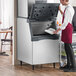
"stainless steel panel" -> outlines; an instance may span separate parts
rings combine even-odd
[[[30,15],[30,20],[37,21],[51,21],[56,20],[57,15],[58,11],[59,4],[57,3],[37,3],[39,4],[34,4]]]
[[[39,34],[45,34],[45,29],[49,28],[51,25],[51,21],[47,21],[49,22],[32,22],[30,26],[31,26],[32,31],[33,35],[39,35],[37,34],[41,35]]]
[[[31,35],[30,33],[29,24],[28,24],[26,19],[21,18],[17,18],[17,59],[24,62],[31,64],[32,64],[32,48]]]
[[[28,17],[28,4],[27,6],[28,0],[18,0],[18,17]]]
[[[58,63],[59,61],[59,41],[58,40],[44,39],[46,40],[42,40],[34,42],[33,43],[33,64],[40,64],[53,63]]]
[[[36,1],[40,1],[40,3],[46,3],[46,0],[18,0],[18,16],[21,17],[29,17],[30,15],[31,10],[33,3],[34,5]]]
[[[45,34],[45,30],[49,28],[53,28],[56,29],[56,25],[55,22],[51,21],[47,21],[43,22],[32,22],[30,23],[31,31],[33,36],[44,35],[51,35],[46,33]]]
[[[30,14],[30,13],[32,6],[35,2],[35,0],[18,0],[18,17],[23,17],[27,18]]]

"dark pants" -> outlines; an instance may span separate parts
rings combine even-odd
[[[74,52],[71,44],[69,43],[64,43],[65,50],[67,57],[67,65],[73,67],[71,68],[76,68],[75,59]]]

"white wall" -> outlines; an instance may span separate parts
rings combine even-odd
[[[54,0],[55,3],[60,3],[60,0]]]
[[[70,0],[73,6],[76,6],[76,0]]]
[[[1,0],[0,1],[0,12],[1,10]],[[0,13],[0,22],[1,20],[1,11]]]
[[[54,0],[47,0],[47,3],[54,3]]]
[[[48,3],[60,3],[60,0],[47,0]],[[73,6],[76,6],[76,0],[70,0],[70,4]]]
[[[47,0],[47,3],[59,3],[61,1],[59,0]]]
[[[0,0],[1,2],[1,17],[2,23],[1,28],[6,28],[11,26],[12,24],[13,26],[13,20],[12,22],[13,18],[13,0]]]
[[[14,25],[14,8],[13,4],[14,6],[13,1],[15,0],[0,0],[1,4],[0,3],[1,7],[0,9],[1,17],[0,16],[1,20],[2,24],[1,23],[0,29],[9,28],[9,27]],[[6,45],[8,46],[4,45],[3,48],[4,51],[9,50],[10,50],[10,46]],[[1,34],[0,38],[4,38],[5,34]],[[7,38],[11,38],[10,37],[9,35],[11,34],[9,34]],[[1,41],[0,43],[1,44]],[[1,49],[1,46],[0,47]]]

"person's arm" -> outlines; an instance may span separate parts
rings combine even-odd
[[[62,11],[60,6],[59,5],[59,10],[62,15],[63,15],[63,11]]]
[[[68,24],[69,23],[73,22],[72,21],[72,17],[73,18],[71,14],[71,11],[69,9],[71,8],[67,8],[65,12],[64,22],[63,23],[60,28],[62,29],[60,30],[64,30]]]
[[[65,14],[64,23],[60,26],[62,27],[58,28],[55,32],[54,30],[54,34],[57,34],[60,30],[64,30],[68,24],[70,21],[71,23],[72,17],[72,16],[69,9],[67,8],[65,12]]]

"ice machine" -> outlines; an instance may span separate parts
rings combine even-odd
[[[45,3],[48,1],[44,0],[18,0],[18,9],[17,24],[17,58],[21,63],[24,62],[32,65],[34,70],[34,65],[45,64],[52,63],[56,64],[54,63],[59,63],[59,52],[60,54],[59,49],[59,35],[51,35],[47,33],[45,33],[45,29],[52,28],[56,29],[56,20],[58,9],[59,4],[55,3]]]

